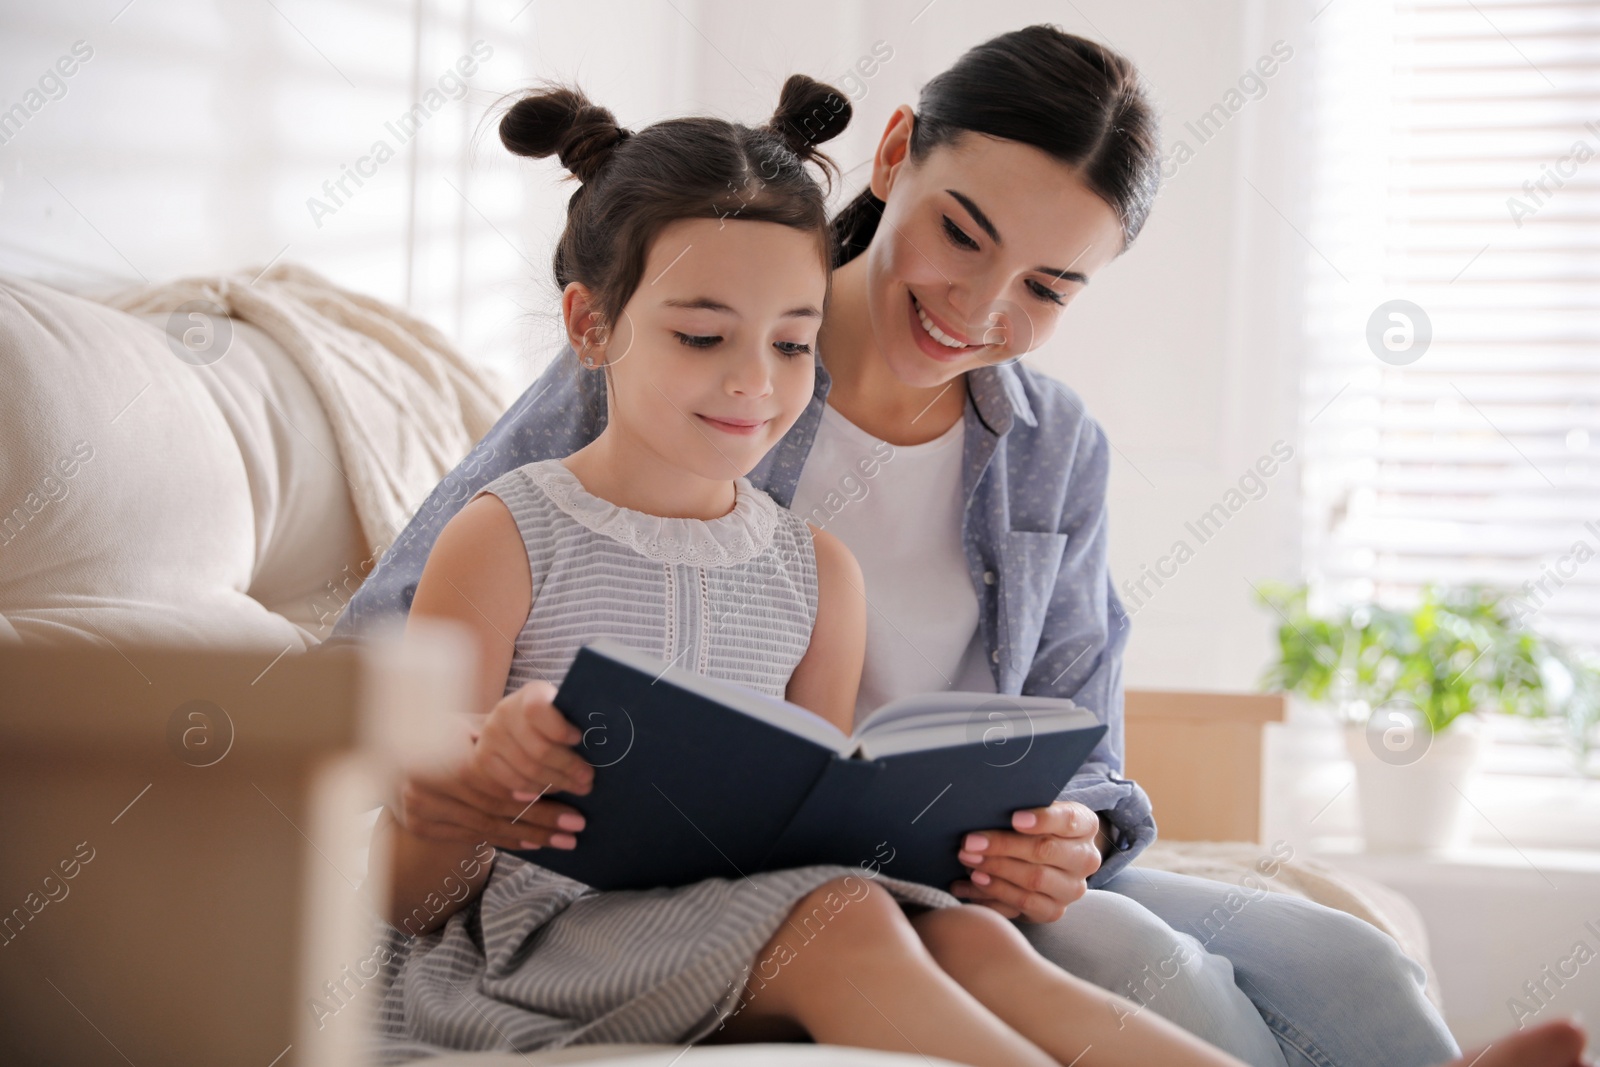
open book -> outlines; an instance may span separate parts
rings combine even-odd
[[[871,713],[850,736],[799,706],[673,666],[610,638],[581,648],[553,703],[584,735],[576,751],[597,769],[590,795],[559,797],[584,814],[588,824],[571,852],[547,847],[518,854],[546,868],[604,890],[651,888],[815,864],[839,864],[944,888],[967,873],[956,856],[965,832],[1008,828],[1012,811],[1052,803],[1107,730],[1092,713],[1062,699],[948,692],[895,700]]]

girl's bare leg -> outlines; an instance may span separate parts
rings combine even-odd
[[[1010,922],[986,907],[968,905],[925,912],[910,921],[938,965],[1006,1024],[1060,1061],[1086,1067],[1139,1067],[1154,1063],[1205,1067],[1243,1067],[1240,1061],[1151,1013],[1142,1013],[1140,1006],[1067,973],[1039,955]]]
[[[1124,1064],[1236,1065],[1240,1062],[1152,1013],[1141,1013],[1140,1006],[1076,978],[1040,957],[1012,925],[990,909],[968,906],[923,913],[910,921],[939,965],[1013,1029],[1064,1063],[1076,1063],[1081,1067],[1113,1067]],[[1556,1021],[1523,1031],[1512,1032],[1441,1067],[1584,1067],[1585,1031],[1570,1022]]]
[[[764,948],[746,986],[743,1006],[712,1039],[718,1041],[769,1041],[802,1031],[818,1042],[937,1056],[978,1067],[1056,1067],[1056,1060],[1013,1030],[936,964],[894,897],[864,879],[849,876],[819,887],[795,906],[786,923]]]

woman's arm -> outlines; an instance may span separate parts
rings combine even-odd
[[[841,540],[813,526],[812,531],[818,581],[818,606],[809,647],[792,674],[786,693],[787,699],[829,720],[846,734],[852,732],[856,699],[865,656],[866,608],[863,579],[859,564]]]
[[[1023,685],[1023,693],[1066,698],[1097,713],[1109,731],[1065,786],[1057,802],[1077,804],[1097,814],[1095,829],[1102,861],[1091,881],[1100,885],[1120,871],[1156,837],[1149,798],[1138,784],[1124,776],[1123,655],[1132,623],[1115,590],[1109,567],[1109,530],[1107,501],[1111,446],[1102,428],[1077,407],[1070,408],[1080,420],[1061,528],[1069,537],[1048,605],[1039,643]]]
[[[1110,446],[1103,431],[1059,383],[1034,378],[1040,384],[1028,394],[1040,416],[1038,432],[1067,454],[1057,532],[1066,536],[1045,607],[1039,639],[1021,687],[1023,694],[1069,698],[1097,715],[1109,730],[1050,807],[1015,813],[1011,829],[970,836],[961,859],[988,881],[962,881],[952,888],[957,896],[989,904],[1007,915],[1048,922],[1092,885],[1105,883],[1155,837],[1149,799],[1137,784],[1122,776],[1123,730],[1121,665],[1129,621],[1112,585],[1108,563],[1107,494]]]
[[[469,503],[442,531],[422,573],[411,615],[448,619],[467,628],[478,651],[472,707],[491,709],[480,725],[469,763],[455,772],[510,800],[522,789],[529,795],[551,788],[585,793],[593,774],[566,745],[577,743],[577,731],[548,703],[555,692],[547,683],[532,683],[513,694],[504,694],[517,635],[531,608],[531,575],[525,547],[512,515],[496,497],[486,494]],[[379,831],[389,835],[393,862],[389,921],[396,926],[418,915],[427,917],[413,933],[424,933],[440,925],[479,893],[493,866],[482,841],[428,839],[418,835],[392,818],[384,819]],[[466,887],[459,895],[448,888],[458,883]]]

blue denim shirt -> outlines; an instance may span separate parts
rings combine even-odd
[[[1066,697],[1095,713],[1110,729],[1087,761],[1061,790],[1060,797],[1106,813],[1116,830],[1116,847],[1089,884],[1103,885],[1156,837],[1149,798],[1137,784],[1121,776],[1124,742],[1121,662],[1130,624],[1109,578],[1106,500],[1109,468],[1109,440],[1069,388],[1020,364],[975,369],[967,375],[962,493],[966,503],[963,538],[970,579],[980,603],[980,630],[990,654],[998,694]],[[428,554],[441,528],[484,484],[522,464],[569,455],[598,436],[606,422],[604,375],[582,369],[568,346],[453,472],[437,486],[341,614],[331,640],[354,636],[376,621],[408,612]],[[819,359],[813,398],[795,425],[749,476],[784,507],[790,504],[822,416],[831,380]]]

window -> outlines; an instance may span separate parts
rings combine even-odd
[[[1405,599],[1426,582],[1485,582],[1517,590],[1531,624],[1590,648],[1600,647],[1600,2],[1370,2],[1334,0],[1316,16],[1317,64],[1309,156],[1313,207],[1308,227],[1307,358],[1300,405],[1305,444],[1304,530],[1314,589],[1334,599]]]

